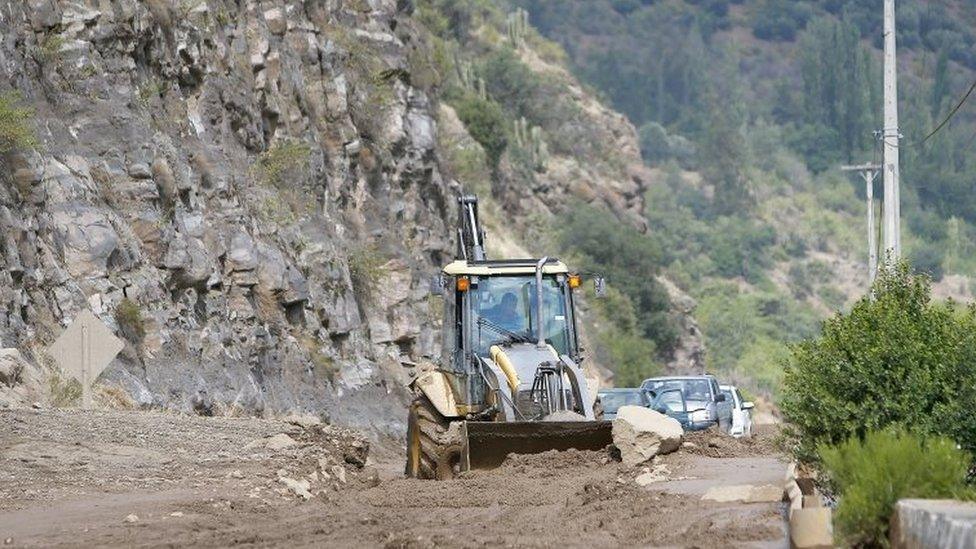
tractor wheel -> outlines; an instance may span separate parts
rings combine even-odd
[[[462,451],[460,431],[460,422],[452,422],[443,417],[424,394],[416,397],[409,409],[408,415],[406,476],[413,478],[445,480],[453,478],[460,470]]]

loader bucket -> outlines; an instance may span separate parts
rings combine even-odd
[[[499,467],[509,453],[526,454],[540,453],[550,450],[601,450],[612,443],[611,427],[612,423],[608,421],[564,421],[478,422],[468,421],[463,424],[462,433],[465,441],[461,465],[465,469],[487,469]]]

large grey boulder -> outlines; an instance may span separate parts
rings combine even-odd
[[[640,406],[623,406],[618,410],[612,426],[612,436],[615,446],[619,449],[623,463],[629,466],[634,466],[652,459],[655,455],[671,453],[679,448],[684,430],[678,421],[656,411]]]
[[[82,278],[89,278],[107,275],[109,259],[120,246],[120,239],[104,211],[84,205],[76,204],[63,206],[53,211],[52,219],[56,234],[58,248],[62,249],[64,262],[71,276]]]
[[[0,383],[7,385],[9,387],[16,385],[21,381],[21,377],[27,365],[21,354],[17,349],[8,348],[6,349],[0,349]]]

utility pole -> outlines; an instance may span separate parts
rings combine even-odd
[[[875,215],[874,182],[879,172],[883,168],[880,164],[867,164],[842,166],[842,170],[846,172],[858,172],[864,180],[866,193],[867,215],[868,266],[869,284],[873,284],[877,271],[878,250],[877,245],[877,230],[875,226]]]
[[[900,224],[899,155],[899,141],[901,136],[899,131],[897,77],[895,0],[884,0],[884,127],[882,132],[883,154],[883,180],[884,184],[883,209],[884,220],[883,227],[884,249],[886,256],[885,260],[897,261],[901,254]]]

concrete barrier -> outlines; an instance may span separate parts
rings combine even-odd
[[[833,547],[832,509],[823,506],[821,498],[812,479],[801,477],[797,474],[797,468],[795,464],[791,464],[787,471],[784,489],[784,501],[788,504],[789,534],[790,549],[828,549]]]
[[[834,547],[833,539],[832,514],[830,508],[820,507],[814,508],[802,508],[793,511],[789,519],[790,533],[790,549],[830,549]]]
[[[968,503],[951,500],[930,500],[907,499],[898,501],[893,518],[890,536],[892,549],[911,549],[934,548],[957,549],[976,549],[976,503]]]

